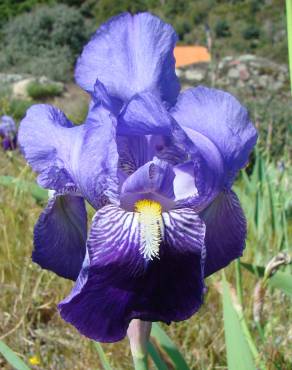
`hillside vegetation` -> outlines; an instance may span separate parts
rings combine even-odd
[[[69,80],[72,75],[71,71],[77,56],[89,35],[103,22],[112,16],[127,10],[133,13],[141,11],[149,11],[159,16],[173,25],[179,36],[180,43],[187,44],[206,44],[206,30],[210,29],[212,37],[213,53],[217,59],[229,54],[236,55],[244,52],[262,55],[283,63],[287,63],[287,47],[285,17],[285,0],[198,0],[194,1],[176,0],[140,0],[136,1],[126,0],[117,1],[109,0],[65,0],[61,1],[51,0],[3,0],[0,5],[0,70],[41,75],[45,73],[49,77],[62,80]]]

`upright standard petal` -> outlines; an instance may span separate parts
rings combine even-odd
[[[123,171],[126,175],[130,175],[135,172],[138,168],[142,166],[149,161],[153,159],[155,151],[152,148],[150,144],[150,138],[144,135],[134,135],[130,136],[122,135],[118,135],[117,138],[117,148],[119,156],[119,169]]]
[[[105,107],[111,112],[115,115],[117,116],[121,110],[123,103],[119,98],[117,98],[110,96],[106,88],[103,83],[102,83],[97,79],[94,86],[94,91],[92,95],[93,100],[91,104],[95,104],[104,106]]]
[[[73,192],[66,194],[59,194],[55,193],[49,201],[47,206],[39,218],[34,229],[34,250],[32,255],[33,261],[39,264],[42,268],[50,270],[61,276],[69,279],[76,280],[79,274],[85,256],[87,232],[87,215],[84,200],[80,196],[76,196]]]
[[[119,117],[117,131],[119,134],[134,135],[170,135],[171,133],[172,123],[173,119],[168,113],[161,100],[151,92],[147,91],[142,93],[135,95],[123,109]]]
[[[115,138],[115,130],[116,122],[113,116],[103,107],[92,107],[84,125],[74,126],[59,109],[48,105],[34,105],[28,111],[20,126],[19,135],[19,142],[24,156],[35,171],[39,173],[38,181],[41,186],[58,191],[62,191],[67,188],[76,187],[87,200],[96,208],[110,200],[115,201],[118,189],[117,174],[118,157]]]
[[[202,303],[204,286],[203,279],[204,244],[204,235],[205,229],[203,224],[191,209],[186,215],[176,215],[174,222],[171,215],[166,227],[173,233],[177,232],[182,236],[186,231],[189,235],[182,244],[174,245],[170,239],[168,245],[165,241],[161,243],[159,257],[152,260],[145,260],[140,251],[139,226],[139,217],[134,213],[125,211],[109,204],[97,212],[94,218],[88,242],[88,247],[90,263],[85,272],[81,272],[80,281],[73,289],[71,295],[59,305],[61,316],[76,327],[83,334],[97,341],[108,342],[118,341],[125,336],[130,321],[135,318],[147,321],[162,321],[167,323],[186,319],[196,312]],[[194,224],[197,229],[194,233]]]
[[[119,117],[118,131],[122,132],[130,138],[132,134],[146,135],[152,132],[149,149],[159,158],[165,160],[169,163],[177,165],[176,170],[175,186],[177,193],[176,199],[178,207],[195,207],[200,210],[210,203],[223,188],[223,179],[224,171],[222,155],[212,141],[198,132],[180,126],[169,113],[159,98],[158,98],[150,92],[145,92],[135,96],[124,108]],[[188,172],[188,176],[192,178],[193,186],[187,189],[184,185],[186,171]]]
[[[210,206],[200,214],[206,225],[206,235],[205,240],[207,256],[206,258],[205,273],[205,277],[228,265],[233,260],[241,256],[244,249],[246,236],[246,220],[239,201],[236,195],[232,190],[222,192],[210,205]]]
[[[110,96],[121,101],[127,101],[137,93],[147,90],[152,91],[170,104],[174,104],[179,91],[179,83],[175,73],[175,63],[173,52],[177,37],[172,27],[149,13],[141,13],[133,16],[128,13],[124,13],[111,19],[100,27],[85,48],[77,62],[75,73],[77,83],[87,91],[92,93],[97,79],[104,84]]]
[[[123,109],[118,119],[117,133],[124,137],[123,141],[129,143],[127,151],[133,151],[132,147],[138,145],[137,138],[139,138],[139,151],[135,150],[136,160],[142,165],[151,160],[156,156],[160,159],[172,164],[176,164],[185,161],[187,157],[184,145],[183,147],[176,146],[172,135],[174,128],[180,129],[168,112],[162,101],[150,92],[143,92],[143,93],[135,95]]]
[[[231,186],[237,171],[247,163],[249,154],[256,142],[257,138],[257,133],[249,117],[247,110],[239,103],[237,99],[227,92],[199,86],[199,87],[190,89],[180,94],[176,105],[171,112],[176,121],[184,128],[188,129],[187,133],[194,131],[205,136],[215,144],[223,157],[225,172],[225,184]]]
[[[176,207],[193,207],[198,211],[203,209],[209,205],[213,200],[222,190],[224,186],[224,170],[223,159],[217,148],[208,138],[193,130],[185,129],[186,135],[182,135],[180,130],[174,132],[175,140],[185,147],[190,160],[182,164],[178,164],[174,169],[176,175],[174,184],[176,199]],[[186,186],[186,181],[188,181],[189,186]]]

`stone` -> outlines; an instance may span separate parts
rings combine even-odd
[[[34,77],[30,77],[19,81],[13,84],[12,89],[12,93],[13,97],[21,99],[28,99],[29,97],[27,90],[28,85],[32,82],[36,80],[35,79]]]
[[[12,74],[0,73],[0,83],[3,84],[11,84],[22,80],[29,76],[28,75],[14,74]]]
[[[242,55],[239,57],[238,58],[240,62],[250,62],[255,60],[258,58],[254,55],[250,54],[246,54]]]
[[[241,64],[238,69],[239,71],[239,76],[241,81],[245,81],[249,79],[250,78],[250,74],[246,66],[247,65]]]
[[[275,81],[271,84],[270,89],[274,91],[278,91],[278,90],[282,89],[283,85],[284,85],[283,82],[284,81],[278,81],[280,80],[276,81]]]
[[[176,68],[175,71],[178,78],[179,78],[183,77],[184,73],[185,72],[181,69],[180,68]]]
[[[240,64],[240,60],[236,59],[235,59],[229,62],[230,67],[231,66],[238,66]]]
[[[267,75],[264,75],[260,76],[258,80],[258,85],[263,88],[264,88],[268,87],[269,83],[269,79]]]
[[[284,82],[286,79],[287,81],[288,76],[286,76],[282,73],[279,73],[278,77],[277,78],[279,81]]]
[[[218,69],[222,69],[226,67],[227,64],[233,60],[233,57],[232,56],[228,56],[226,57],[225,57],[220,61],[218,65]]]
[[[245,89],[247,93],[249,93],[258,89],[270,89],[274,91],[280,91],[285,90],[289,79],[288,69],[286,65],[281,65],[269,59],[249,54],[245,54],[237,57],[233,57],[223,58],[218,64],[216,71],[217,71],[216,84],[219,88],[230,89],[234,87],[238,89]]]
[[[204,71],[200,69],[194,69],[196,68],[190,70],[186,70],[185,75],[185,79],[190,81],[199,82],[203,81],[205,77],[205,71]]]
[[[238,69],[239,68],[231,68],[230,70],[229,68],[228,75],[227,73],[228,78],[233,79],[238,79],[240,77],[240,73]]]
[[[239,88],[244,88],[246,86],[244,82],[242,80],[238,80],[236,86]]]

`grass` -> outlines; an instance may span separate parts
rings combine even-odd
[[[28,95],[33,99],[38,100],[40,100],[45,99],[57,96],[60,96],[63,92],[64,89],[61,83],[47,83],[47,84],[36,82],[32,82],[28,85],[27,90]]]
[[[0,338],[15,351],[32,369],[77,370],[94,370],[103,369],[96,350],[92,342],[80,336],[74,328],[60,319],[55,305],[71,291],[72,283],[41,269],[31,261],[33,227],[44,205],[21,187],[0,186],[0,285],[1,289],[0,312]],[[285,129],[290,110],[288,106],[274,103],[278,110],[274,110],[272,115],[257,99],[251,110],[261,134],[258,149],[254,154],[251,164],[239,175],[234,188],[239,197],[248,220],[247,245],[242,262],[263,266],[280,251],[290,250],[292,223],[291,172],[289,172],[289,133]],[[226,269],[226,276],[229,283],[241,293],[244,318],[260,357],[266,364],[268,370],[292,370],[292,329],[286,326],[292,314],[291,298],[278,289],[268,289],[263,310],[261,331],[253,321],[253,294],[259,279],[235,262]],[[221,290],[221,273],[216,273],[206,281],[208,288],[204,305],[197,314],[187,321],[166,326],[162,326],[179,348],[191,370],[227,369],[226,346],[224,335],[224,327]],[[0,175],[13,176],[20,180],[35,181],[35,176],[18,151],[9,153],[0,152]],[[82,122],[86,114],[87,100],[80,90],[70,86],[70,100],[63,96],[48,100],[59,107],[76,123]],[[115,344],[101,344],[113,370],[127,370],[132,368],[132,360],[127,339]],[[2,94],[0,105],[1,111],[14,115],[11,102]],[[20,104],[19,114],[16,118],[21,118],[24,114],[26,102]],[[0,358],[0,368],[9,369],[4,359]],[[281,270],[291,274],[291,265]],[[268,123],[274,127],[272,133],[267,129]],[[40,365],[33,365],[35,359],[40,359]],[[94,211],[89,208],[89,220]],[[151,369],[156,369],[152,362]]]
[[[43,206],[28,194],[19,189],[3,187],[0,194],[0,272],[1,293],[0,314],[0,337],[28,363],[35,355],[41,360],[40,364],[32,367],[36,369],[101,369],[97,353],[91,342],[78,334],[75,329],[61,320],[56,309],[56,304],[69,293],[72,283],[41,269],[30,261],[33,227]],[[267,163],[258,155],[250,178],[243,172],[235,186],[249,222],[249,230],[244,261],[261,265],[265,265],[271,257],[287,247],[289,242],[287,238],[291,231],[291,223],[288,217],[291,212],[291,201],[287,197],[289,193],[289,175],[287,170],[281,171],[272,163]],[[207,280],[208,291],[205,303],[197,315],[187,321],[163,327],[180,349],[191,369],[227,369],[221,299],[217,289],[222,276],[218,273]],[[244,313],[260,354],[265,360],[269,369],[292,369],[292,349],[290,344],[292,333],[286,325],[292,312],[291,299],[278,290],[268,290],[263,313],[264,321],[264,343],[262,340],[252,319],[253,293],[257,279],[247,271],[241,271],[243,295]],[[18,152],[7,154],[0,153],[0,174],[14,176],[25,180],[34,181],[34,176]],[[119,343],[102,345],[112,367],[117,370],[132,369],[132,364],[127,339]],[[235,287],[235,262],[226,269],[227,280]],[[0,364],[5,368],[5,362],[0,360]]]

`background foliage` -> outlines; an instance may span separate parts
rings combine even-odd
[[[2,50],[0,58],[0,69],[4,70],[8,70],[19,73],[30,73],[36,75],[45,75],[58,80],[63,80],[70,79],[73,65],[77,56],[80,52],[82,47],[89,36],[91,30],[89,24],[81,14],[78,9],[70,7],[64,4],[59,4],[51,7],[45,6],[38,7],[33,11],[28,13],[26,12],[8,21],[2,28]]]
[[[0,38],[2,46],[0,53],[0,70],[7,70],[31,73],[38,75],[45,74],[49,77],[63,80],[70,79],[70,70],[74,66],[75,59],[88,35],[100,24],[112,16],[124,11],[136,12],[148,10],[158,15],[174,26],[182,43],[187,44],[206,44],[206,25],[210,26],[213,37],[217,39],[214,45],[214,51],[217,56],[250,52],[260,55],[268,56],[278,61],[287,62],[285,22],[284,12],[279,12],[279,7],[284,8],[284,0],[198,0],[194,1],[176,0],[139,0],[135,1],[127,0],[64,0],[60,1],[52,0],[3,0],[0,4]]]

